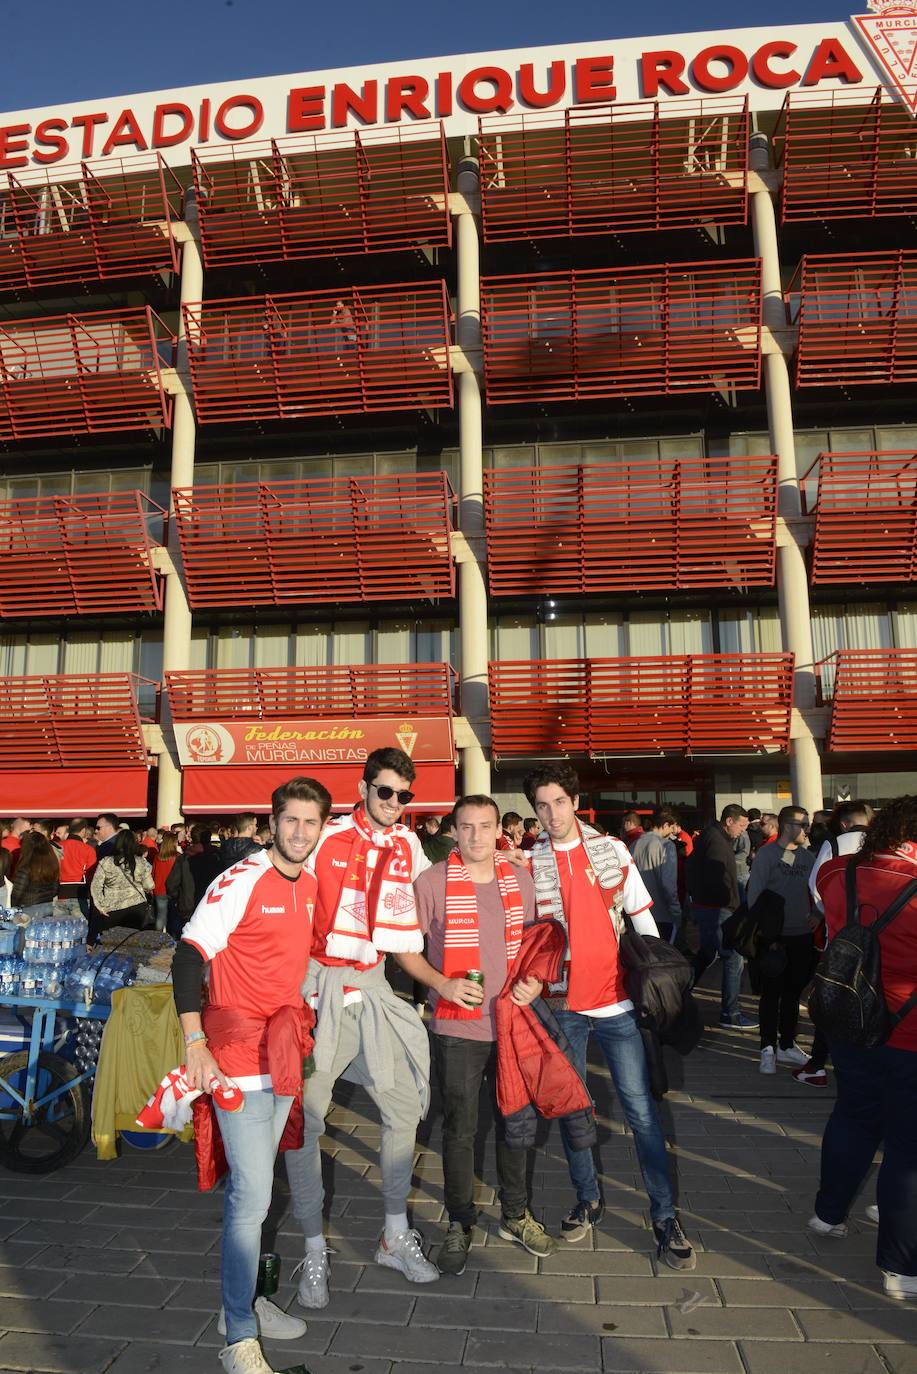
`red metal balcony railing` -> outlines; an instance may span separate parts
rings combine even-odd
[[[781,198],[783,222],[913,214],[917,208],[917,139],[913,119],[904,105],[879,86],[872,92],[856,87],[830,91],[798,90],[787,94],[775,134],[776,161],[783,167]]]
[[[796,380],[798,386],[904,383],[917,379],[917,249],[853,255],[806,255],[790,289],[791,295],[799,278],[798,337]]]
[[[0,755],[4,775],[50,769],[126,769],[149,764],[137,702],[137,689],[145,680],[124,672],[106,674],[0,678]]]
[[[835,585],[917,582],[917,455],[910,451],[867,452],[829,452],[820,454],[802,479],[805,508],[816,516],[810,578],[814,584]],[[810,490],[817,467],[817,494]]]
[[[793,663],[792,654],[758,654],[639,658],[579,659],[490,663],[489,672],[493,750],[496,756],[591,756],[785,753],[789,744]]]
[[[175,510],[189,600],[192,606],[315,604],[423,599],[434,601],[454,596],[455,586],[450,540],[455,500],[444,473],[414,475],[306,480],[208,488],[198,487],[174,491]]]
[[[58,315],[0,325],[0,440],[15,441],[36,437],[153,429],[171,425],[172,400],[164,388],[163,367],[170,367],[174,359],[174,339],[149,307],[83,315]]]
[[[483,235],[488,242],[677,228],[705,223],[745,223],[747,214],[746,183],[748,136],[748,98],[729,96],[666,102],[577,106],[560,115],[555,110],[479,119]]]
[[[583,271],[485,278],[482,283],[484,358],[487,395],[489,403],[599,398],[620,395],[664,395],[757,388],[760,374],[760,267],[757,260],[737,260],[726,263]]]
[[[830,751],[892,751],[917,749],[917,650],[841,650],[834,657],[834,678],[830,725],[827,746]]]
[[[492,595],[572,595],[624,590],[772,586],[775,574],[776,458],[753,456],[738,464],[731,458],[682,458],[677,460],[642,457],[581,467],[491,470],[485,471],[485,514],[487,529],[489,582]]]
[[[209,302],[185,306],[192,378],[198,418],[204,423],[264,419],[294,419],[318,415],[408,410],[453,404],[449,349],[449,314],[444,282],[347,289]]]
[[[442,123],[395,127],[389,126],[298,136],[191,152],[204,257],[207,265],[274,260],[293,261],[324,256],[386,251],[422,244],[447,245],[451,240],[451,221],[448,209],[448,163]]]
[[[164,542],[165,511],[140,491],[109,494],[21,499],[0,504],[0,618],[11,618],[162,610],[162,576],[153,568],[153,547]]]
[[[178,250],[172,230],[183,217],[183,187],[158,154],[130,158],[81,163],[77,166],[3,174],[0,180],[0,292],[78,281],[108,280],[178,269]]]
[[[308,714],[347,717],[406,716],[452,716],[454,695],[453,672],[447,663],[400,665],[378,665],[166,672],[166,683],[172,715],[177,720],[283,717]]]

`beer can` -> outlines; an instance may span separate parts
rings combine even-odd
[[[471,969],[466,972],[465,977],[467,981],[470,981],[480,986],[483,995],[485,980],[484,975],[482,971],[477,969]]]
[[[277,1293],[279,1285],[281,1258],[276,1252],[268,1252],[262,1254],[259,1259],[256,1292],[256,1296],[272,1297]]]

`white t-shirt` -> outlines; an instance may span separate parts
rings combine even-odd
[[[834,856],[830,840],[825,840],[821,848],[809,877],[809,890],[817,910],[823,913],[823,905],[817,886],[817,881],[820,868]],[[838,834],[835,841],[838,855],[850,855],[859,852],[864,842],[866,830],[852,830]]]

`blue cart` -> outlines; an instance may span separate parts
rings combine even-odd
[[[55,1051],[57,1019],[107,1021],[111,1006],[40,998],[0,997],[0,1006],[9,1008],[30,1026],[29,1047],[0,1058],[0,1165],[14,1171],[29,1174],[48,1174],[71,1162],[87,1144],[91,1128],[91,1081],[95,1074],[95,1064],[82,1071]]]

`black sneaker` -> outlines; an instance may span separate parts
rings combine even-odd
[[[657,1244],[657,1257],[663,1260],[666,1265],[677,1270],[692,1270],[696,1268],[697,1259],[691,1244],[685,1235],[678,1219],[673,1216],[652,1225]]]
[[[579,1202],[561,1224],[561,1234],[563,1239],[568,1242],[578,1242],[587,1236],[592,1228],[600,1222],[604,1214],[604,1203],[600,1200],[591,1202]]]
[[[460,1222],[452,1222],[441,1245],[437,1259],[437,1266],[441,1274],[459,1277],[465,1270],[467,1255],[472,1239],[471,1229],[466,1229]]]

